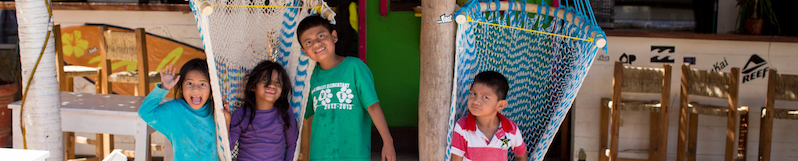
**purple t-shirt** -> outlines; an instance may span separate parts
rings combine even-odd
[[[255,110],[255,116],[250,125],[250,112],[244,108],[238,108],[232,115],[229,135],[231,150],[235,145],[236,141],[239,143],[237,159],[243,161],[249,160],[276,161],[292,161],[294,156],[298,134],[296,126],[296,122],[293,114],[288,113],[290,126],[287,130],[284,130],[284,122],[276,108],[268,110]]]

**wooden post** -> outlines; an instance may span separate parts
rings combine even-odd
[[[657,112],[649,111],[650,118],[649,133],[650,131],[649,138],[649,156],[648,161],[653,161],[657,160],[658,156],[658,151],[657,147],[659,142],[658,142],[660,135],[658,131],[660,122],[659,121],[659,113]]]
[[[620,106],[622,101],[621,98],[621,93],[623,81],[622,82],[623,70],[623,64],[616,61],[614,67],[614,73],[612,93],[611,117],[610,122],[610,144],[609,146],[610,150],[609,161],[617,161],[619,132],[620,110]]]
[[[139,70],[138,74],[137,95],[140,96],[146,96],[149,92],[150,88],[149,87],[150,82],[149,79],[148,56],[147,52],[146,35],[146,31],[142,28],[136,28],[135,31],[137,46],[136,50],[138,58],[137,61],[137,65]]]
[[[98,158],[104,158],[105,156],[104,152],[102,146],[103,148],[104,142],[105,140],[103,135],[101,134],[95,134],[95,157]]]
[[[746,159],[747,148],[748,130],[748,122],[749,112],[751,111],[746,111],[745,113],[741,113],[739,117],[739,132],[737,153],[736,152],[737,161],[745,161]]]
[[[75,136],[74,132],[63,132],[64,144],[64,152],[65,156],[64,157],[65,161],[70,159],[74,159],[75,157]]]
[[[776,69],[769,69],[768,83],[766,97],[766,105],[762,111],[761,126],[760,132],[759,149],[759,155],[760,161],[770,161],[771,146],[772,138],[772,126],[774,115],[775,91],[779,81],[779,76]]]
[[[687,132],[688,114],[687,110],[689,102],[688,94],[690,78],[688,73],[690,72],[689,65],[683,64],[681,70],[681,80],[680,101],[679,122],[678,133],[677,152],[677,156],[676,161],[684,161],[686,156],[687,144]]]
[[[107,53],[106,46],[105,37],[104,33],[107,32],[107,26],[100,26],[98,35],[100,44],[98,46],[100,51],[102,51],[101,58],[101,64],[100,77],[98,81],[102,94],[113,94],[111,82],[107,81],[111,73],[112,73],[111,62],[107,57]],[[98,158],[103,158],[109,154],[113,148],[113,135],[105,134],[96,134],[97,138],[96,150],[96,154]]]
[[[687,161],[696,161],[697,151],[696,146],[697,148],[697,127],[699,118],[699,114],[691,113],[689,113],[688,116],[689,123],[688,124],[688,129],[687,150]]]
[[[61,30],[60,24],[57,24],[57,23],[53,25],[53,33],[55,42],[54,44],[56,52],[56,57],[55,59],[56,63],[57,79],[59,83],[59,90],[62,91],[72,91],[71,86],[72,86],[71,81],[67,82],[67,78],[66,76],[63,68],[65,64],[64,61],[63,50],[62,46],[61,33],[60,28]]]
[[[311,132],[312,122],[314,116],[313,115],[304,120],[302,125],[305,126],[302,128],[301,135],[302,133],[301,138],[300,153],[298,157],[297,161],[309,161],[310,137]],[[229,143],[232,144],[236,144],[234,143]]]
[[[451,94],[453,85],[455,46],[455,39],[456,27],[454,22],[439,23],[441,15],[447,16],[453,16],[456,4],[455,0],[437,0],[433,1],[421,1],[422,11],[420,45],[420,73],[419,96],[419,159],[422,161],[434,161],[443,160],[446,155],[446,148],[449,111],[451,103]]]
[[[611,100],[607,98],[602,98],[601,101],[601,109],[600,124],[599,133],[600,137],[599,144],[600,145],[598,154],[599,158],[599,161],[608,161],[609,159],[605,152],[608,148],[609,150],[608,143],[608,138],[610,107],[609,109],[608,102]]]
[[[739,68],[731,68],[731,78],[729,81],[729,97],[728,95],[729,103],[729,108],[728,106],[729,111],[727,114],[727,124],[725,156],[725,161],[731,161],[735,160],[735,148],[734,144],[735,144],[736,133],[738,113],[737,108],[739,107],[738,105],[739,75]]]
[[[560,160],[569,160],[571,159],[570,155],[571,141],[570,143],[571,137],[571,114],[574,108],[573,107],[569,109],[569,111],[566,115],[560,127],[558,132],[559,134],[561,146],[560,147],[560,157],[559,155]]]
[[[664,70],[663,81],[663,87],[661,95],[660,103],[659,122],[659,133],[657,145],[657,158],[651,160],[666,161],[667,156],[668,130],[669,117],[670,99],[671,80],[672,72],[672,67],[669,63],[662,66]]]
[[[107,55],[105,37],[104,33],[106,32],[107,28],[107,26],[100,26],[98,30],[99,30],[98,39],[99,39],[99,43],[98,48],[101,53],[101,58],[100,63],[101,61],[100,79],[98,79],[98,83],[102,92],[100,93],[105,94],[110,94],[112,93],[112,89],[111,87],[112,85],[108,80],[109,75],[112,73],[111,62],[111,61],[107,59]]]

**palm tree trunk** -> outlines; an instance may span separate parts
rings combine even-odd
[[[51,35],[49,40],[47,34],[51,27],[50,17],[47,8],[48,2],[45,0],[16,0],[16,8],[18,19],[21,63],[23,79],[23,89],[28,88],[22,115],[22,123],[25,129],[25,136],[28,149],[45,150],[49,151],[50,155],[46,160],[55,161],[59,161],[64,160],[63,156],[63,136],[61,128],[60,105],[60,100],[58,84],[56,79],[55,60],[54,40]],[[39,59],[42,48],[46,41],[48,42],[40,61],[39,65],[34,74],[34,67]],[[29,85],[27,83],[33,74],[32,80]]]
[[[419,117],[419,159],[423,161],[436,161],[443,160],[450,154],[446,154],[447,143],[449,111],[451,103],[452,89],[454,70],[455,41],[456,27],[455,22],[441,23],[436,23],[441,20],[440,15],[452,16],[455,10],[456,0],[436,0],[434,1],[421,1],[422,11],[420,45],[420,73],[418,119]]]

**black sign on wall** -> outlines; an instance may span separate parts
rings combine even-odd
[[[597,59],[600,61],[609,61],[610,60],[610,56],[604,55],[600,55]]]
[[[655,54],[659,54],[650,58],[650,62],[655,63],[674,63],[676,59],[671,58],[670,55],[661,55],[665,53],[667,50],[667,54],[670,54],[675,53],[675,46],[651,46],[651,50],[649,51],[656,52]]]
[[[631,65],[633,61],[637,60],[635,55],[628,55],[625,53],[623,53],[623,54],[619,59],[620,62],[629,64]]]
[[[749,59],[742,70],[742,76],[743,78],[742,83],[750,82],[751,81],[756,79],[765,78],[769,67],[765,66],[767,62],[759,56],[755,54],[753,54]]]
[[[692,65],[695,65],[696,63],[696,58],[694,57],[684,57],[683,60],[684,63],[688,63]]]
[[[728,66],[728,62],[724,56],[724,60],[719,62],[717,62],[714,64],[713,65],[713,69],[710,71],[717,72],[715,71],[720,71],[726,67]]]

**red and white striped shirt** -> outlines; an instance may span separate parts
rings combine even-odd
[[[470,112],[467,117],[462,118],[457,121],[452,136],[451,154],[452,154],[462,157],[464,161],[474,160],[477,161],[507,161],[507,151],[511,149],[514,154],[518,156],[525,154],[527,148],[523,140],[521,131],[518,129],[516,124],[499,113],[497,113],[500,123],[497,131],[492,138],[488,138],[477,128],[475,121],[475,117]]]

